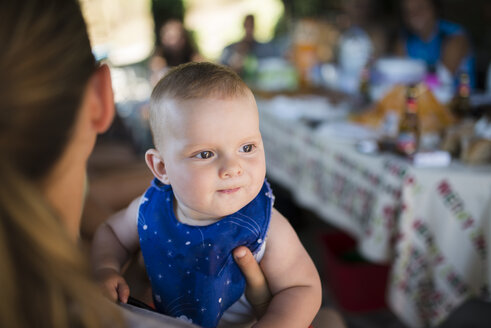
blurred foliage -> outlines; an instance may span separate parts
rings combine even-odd
[[[282,0],[285,6],[285,10],[294,18],[305,17],[310,17],[325,16],[339,8],[342,0],[307,0],[309,1],[301,0]]]

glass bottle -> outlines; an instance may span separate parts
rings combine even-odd
[[[370,64],[371,63],[367,62],[362,69],[360,73],[359,93],[360,93],[362,100],[363,103],[369,103],[371,99],[370,98]]]
[[[404,113],[399,122],[399,129],[395,147],[397,152],[405,156],[413,156],[417,151],[419,146],[420,130],[417,108],[417,87],[414,85],[410,85],[407,90],[405,109]]]
[[[466,72],[462,72],[459,77],[459,81],[457,91],[452,103],[452,112],[460,119],[469,118],[471,115],[471,109],[469,97],[470,93],[469,76]]]

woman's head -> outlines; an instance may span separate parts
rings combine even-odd
[[[97,67],[91,49],[84,21],[77,1],[49,0],[42,1],[30,0],[21,2],[2,2],[0,10],[0,86],[0,150],[2,165],[15,169],[16,173],[40,187],[48,189],[64,179],[77,177],[79,181],[84,179],[85,164],[94,144],[96,133],[105,129],[112,119],[113,109],[112,91],[107,67]],[[68,208],[63,204],[51,204],[69,226],[71,235],[76,235],[81,210]],[[72,205],[82,207],[82,186],[72,185],[72,191],[78,191],[78,195],[73,194],[79,202]],[[49,190],[43,190],[48,198],[53,198]],[[97,116],[102,122],[95,122]]]
[[[186,31],[181,21],[177,19],[170,19],[163,24],[160,30],[160,41],[162,45],[169,49],[174,49],[177,51],[181,49],[185,46],[187,36],[186,35]]]
[[[368,25],[372,22],[373,16],[376,11],[377,2],[372,0],[346,0],[342,2],[342,7],[347,16],[351,25],[355,25],[362,26]]]
[[[85,26],[78,5],[75,1],[2,1],[0,13],[0,86],[0,150],[3,158],[8,159],[13,166],[29,179],[37,180],[46,175],[55,162],[61,155],[71,135],[87,83],[96,68]]]
[[[114,111],[108,67],[96,67],[79,4],[76,0],[24,0],[20,1],[0,1],[0,182],[0,288],[4,302],[0,302],[0,327],[99,327],[111,320],[103,317],[108,306],[99,301],[101,295],[89,279],[87,266],[74,240],[80,215],[75,208],[81,209],[86,162],[94,143],[96,134],[107,129]]]
[[[162,25],[159,32],[159,45],[157,48],[157,54],[165,59],[167,65],[171,67],[191,61],[197,52],[193,39],[184,26],[182,20],[171,18]]]
[[[437,19],[438,10],[438,3],[434,0],[401,0],[401,10],[403,19],[408,29],[414,33],[424,37],[428,34],[432,32],[436,23]]]

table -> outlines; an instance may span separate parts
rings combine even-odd
[[[400,319],[411,327],[435,326],[468,297],[475,296],[489,300],[489,288],[491,281],[491,166],[471,167],[454,162],[448,167],[431,168],[417,167],[405,159],[389,154],[366,155],[359,152],[354,148],[357,140],[375,137],[373,133],[346,123],[346,108],[330,104],[317,98],[284,98],[258,99],[262,135],[266,151],[267,173],[269,178],[289,189],[297,203],[314,211],[323,219],[356,237],[360,252],[369,260],[381,263],[390,263],[391,267],[387,298],[388,304]]]
[[[442,321],[454,309],[469,297],[475,296],[490,300],[489,288],[491,281],[491,257],[490,253],[491,231],[491,178],[489,172],[481,172],[461,170],[414,170],[413,174],[406,179],[402,189],[402,206],[398,221],[398,230],[401,234],[396,244],[396,251],[394,255],[389,293],[389,303],[403,320],[413,327],[421,327],[434,325]]]

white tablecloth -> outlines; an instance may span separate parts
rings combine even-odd
[[[402,319],[413,327],[423,327],[438,324],[454,309],[469,297],[474,296],[489,300],[489,289],[491,282],[491,175],[488,171],[450,170],[413,170],[406,180],[402,190],[402,206],[398,221],[398,237],[395,256],[392,260],[392,270],[389,294],[389,303]]]
[[[317,99],[293,99],[289,101],[274,99],[257,101],[260,110],[261,130],[266,150],[267,174],[270,178],[288,188],[298,203],[314,211],[322,218],[355,236],[362,254],[374,262],[391,263],[392,269],[388,291],[388,303],[396,314],[411,327],[433,326],[442,321],[453,309],[471,295],[489,300],[489,286],[491,282],[491,167],[469,167],[454,163],[444,168],[420,168],[403,159],[393,155],[368,155],[360,153],[354,147],[354,141],[373,137],[369,132],[341,121],[344,110],[324,103],[326,115],[322,115],[322,103]],[[319,120],[330,123],[318,124]]]

